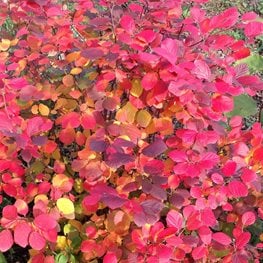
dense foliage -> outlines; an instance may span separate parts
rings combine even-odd
[[[44,0],[5,0],[0,3],[1,16],[0,67],[0,189],[1,193],[0,246],[2,262],[13,246],[28,249],[31,263],[95,262],[116,263],[149,262],[217,262],[230,263],[261,262],[263,245],[262,226],[263,212],[262,176],[263,156],[263,131],[261,127],[262,108],[252,128],[243,129],[243,118],[258,112],[252,97],[263,90],[263,86],[258,74],[251,75],[247,62],[251,57],[251,47],[263,30],[263,22],[254,11],[240,15],[237,9],[232,7],[210,18],[202,8],[206,0],[127,1],[123,0],[76,0],[72,1]],[[235,39],[235,35],[228,32],[235,28],[244,35],[243,39]]]

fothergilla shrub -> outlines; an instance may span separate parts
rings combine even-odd
[[[1,31],[0,52],[0,185],[1,196],[0,243],[1,258],[5,262],[5,257],[14,246],[28,251],[28,260],[33,263],[72,262],[137,263],[200,262],[217,262],[230,263],[261,262],[263,245],[262,225],[263,215],[262,174],[263,158],[262,104],[258,109],[252,97],[261,92],[263,88],[259,75],[251,75],[249,66],[244,60],[252,55],[252,47],[263,31],[262,19],[254,12],[240,14],[236,8],[232,7],[212,17],[207,15],[204,9],[205,0],[186,1],[182,0],[153,1],[147,0],[74,0],[70,1],[40,0],[7,0],[0,3],[0,27]],[[257,113],[258,118],[251,127],[244,129],[244,117]],[[230,31],[239,30],[244,36],[240,39],[236,39]]]

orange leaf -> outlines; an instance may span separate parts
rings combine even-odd
[[[74,77],[71,75],[65,75],[62,80],[63,84],[67,87],[72,87],[74,84]]]
[[[80,52],[73,52],[71,53],[66,56],[66,60],[70,63],[76,60],[80,57]]]

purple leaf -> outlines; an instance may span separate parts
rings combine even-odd
[[[121,166],[134,161],[135,160],[134,156],[130,155],[131,154],[127,154],[116,152],[118,153],[113,153],[109,154],[108,159],[105,161],[108,166],[113,168],[117,168]]]
[[[145,155],[149,157],[155,157],[159,155],[164,152],[167,148],[166,144],[160,139],[156,139],[153,143],[143,149],[142,152]]]

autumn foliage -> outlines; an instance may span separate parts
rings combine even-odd
[[[1,194],[0,251],[7,252],[15,244],[28,249],[31,263],[72,262],[137,263],[200,262],[213,262],[234,263],[257,262],[262,258],[263,237],[259,235],[252,243],[249,227],[263,219],[262,169],[263,163],[263,132],[259,121],[247,130],[242,129],[243,121],[242,116],[228,116],[235,106],[234,97],[244,94],[251,96],[263,89],[260,77],[250,75],[246,64],[236,64],[237,60],[250,56],[250,46],[263,31],[263,24],[257,15],[252,12],[240,15],[236,8],[231,8],[213,17],[207,16],[201,5],[207,0],[178,1],[123,0],[99,1],[9,0],[0,2],[0,25],[4,28],[8,20],[12,25],[12,31],[2,30],[0,45],[0,188]],[[244,40],[237,40],[227,32],[232,28],[244,31]]]

